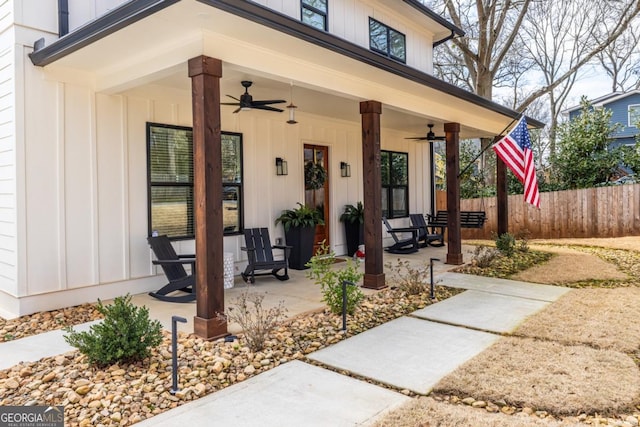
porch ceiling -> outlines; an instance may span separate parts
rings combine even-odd
[[[261,14],[248,19],[237,12],[231,13],[221,9],[234,9],[227,0],[213,1],[182,0],[114,32],[108,32],[90,44],[74,49],[44,67],[46,72],[56,79],[73,82],[83,80],[100,92],[117,93],[144,91],[159,87],[171,88],[177,93],[190,94],[190,81],[187,76],[187,59],[201,55],[222,59],[224,67],[220,93],[238,96],[242,93],[241,80],[253,80],[254,84],[250,91],[256,99],[273,98],[290,99],[290,82],[294,83],[294,101],[301,111],[348,120],[360,120],[358,102],[365,100],[379,100],[384,106],[382,121],[383,126],[423,135],[427,132],[426,123],[434,123],[436,134],[443,134],[443,122],[461,123],[461,137],[493,136],[501,132],[517,113],[441,82],[421,72],[396,64],[365,49],[321,32],[312,40],[286,33],[258,20],[275,19],[293,27],[303,24],[249,2],[236,2]],[[324,41],[333,37],[338,46],[327,47]]]

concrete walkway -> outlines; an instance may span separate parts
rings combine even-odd
[[[398,391],[405,390],[427,395],[442,378],[498,340],[502,334],[513,331],[523,320],[547,306],[569,290],[559,287],[449,273],[437,276],[438,284],[468,289],[460,294],[364,332],[309,355],[309,359],[327,367],[351,372],[374,382],[360,380],[305,362],[293,361],[140,423],[141,426],[170,426],[187,424],[191,427],[212,425],[260,426],[356,426],[372,424],[382,415],[410,399]],[[63,334],[45,334],[0,344],[3,354],[17,354],[7,363],[11,366],[28,356],[30,361],[70,350],[60,343]],[[391,385],[398,392],[372,384],[376,382]]]
[[[449,273],[438,276],[439,283],[471,290],[369,330],[309,355],[309,359],[339,370],[345,370],[380,383],[388,384],[399,390],[407,389],[420,394],[427,394],[442,378],[498,340],[502,332],[511,332],[527,317],[542,309],[569,290],[559,287]],[[143,422],[143,426],[168,426],[187,421],[191,427],[207,425],[213,415],[220,425],[255,426],[257,419],[262,426],[326,425],[347,426],[371,425],[384,413],[392,410],[409,399],[402,394],[301,362],[290,362],[265,373]]]

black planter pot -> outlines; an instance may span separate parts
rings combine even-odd
[[[299,227],[297,228],[291,228],[287,231],[285,233],[286,244],[292,247],[289,259],[289,267],[298,270],[308,269],[305,265],[311,258],[313,254],[314,241],[315,235],[315,227]]]
[[[357,222],[356,223],[344,222],[344,226],[345,230],[347,247],[347,255],[352,257],[357,250],[359,245],[364,243],[363,240],[364,224]]]

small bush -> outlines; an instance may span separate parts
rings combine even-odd
[[[495,240],[496,247],[503,255],[507,256],[511,256],[514,254],[516,247],[516,242],[515,238],[512,234],[508,233],[504,233],[494,238]]]
[[[529,250],[529,241],[531,234],[528,230],[522,230],[517,233],[515,237],[516,239],[516,249],[521,252],[528,252]]]
[[[315,283],[321,286],[323,296],[323,300],[328,306],[331,312],[335,314],[341,314],[343,298],[342,285],[345,280],[354,284],[358,284],[363,277],[363,273],[358,270],[359,261],[354,261],[349,258],[346,262],[346,266],[341,268],[334,268],[335,253],[329,249],[323,241],[316,255],[312,257],[307,266],[311,268],[307,273],[307,277],[315,281]],[[346,310],[348,314],[353,314],[356,307],[364,297],[364,295],[359,286],[346,286],[347,305]]]
[[[253,293],[251,294],[245,290],[232,302],[233,307],[230,307],[227,313],[227,320],[238,323],[241,327],[244,333],[247,345],[253,352],[263,350],[266,341],[273,330],[284,317],[286,311],[283,300],[279,302],[278,306],[267,309],[263,307],[263,302],[265,295]]]
[[[491,266],[494,260],[500,256],[500,252],[494,248],[482,245],[480,245],[475,247],[471,260],[471,264],[480,268],[487,268]]]
[[[396,264],[388,263],[384,266],[390,271],[392,283],[398,287],[401,291],[407,295],[418,295],[428,290],[430,285],[430,273],[428,264],[420,267],[415,267],[411,266],[408,260],[397,259]]]
[[[129,362],[141,360],[150,356],[152,348],[157,347],[162,341],[162,326],[158,320],[150,320],[148,308],[144,307],[138,307],[131,303],[131,295],[116,298],[112,304],[105,307],[99,299],[96,309],[105,317],[102,322],[91,326],[89,332],[75,332],[70,326],[64,329],[69,334],[64,336],[65,341],[76,348],[88,357],[90,363],[100,366],[104,366],[119,362]]]

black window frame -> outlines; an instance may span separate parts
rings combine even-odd
[[[325,9],[324,11],[308,3],[307,4],[307,0],[301,0],[300,4],[301,14],[301,22],[312,27],[320,30],[321,29],[317,27],[308,22],[305,21],[305,11],[308,11],[314,14],[318,15],[322,17],[324,22],[324,27],[322,30],[328,31],[328,14],[329,0],[325,0]]]
[[[381,192],[384,193],[386,191],[387,206],[382,206],[382,211],[383,215],[390,219],[397,218],[405,218],[409,216],[409,153],[389,150],[381,150],[381,177],[382,185]],[[393,168],[393,156],[401,156],[405,158],[404,167],[406,171],[405,184],[397,183],[397,179],[398,171]],[[402,189],[405,194],[405,205],[401,214],[397,214],[393,207],[393,193],[395,189]],[[388,182],[385,182],[385,177],[384,168],[388,166]],[[385,153],[388,154],[388,164],[384,163]],[[385,199],[381,194],[381,200]]]
[[[369,48],[373,51],[399,62],[406,64],[407,50],[406,35],[403,33],[369,16]],[[386,49],[380,49],[374,45],[372,35],[373,37],[372,26],[374,24],[378,25],[386,30]],[[402,37],[403,41],[403,49],[404,57],[398,57],[392,53],[392,42],[391,44],[392,32]]]
[[[151,156],[151,136],[152,128],[156,127],[176,130],[180,131],[191,132],[191,156],[193,160],[193,128],[190,127],[151,122],[146,122],[146,129],[147,172],[147,213],[148,237],[154,233],[152,213],[153,199],[152,188],[157,187],[191,188],[191,216],[187,218],[188,223],[187,228],[193,230],[193,234],[179,235],[173,235],[169,236],[170,240],[190,240],[195,238],[195,201],[193,175],[190,181],[169,182],[167,181],[152,181]],[[239,235],[243,234],[244,226],[244,211],[243,207],[244,191],[243,134],[235,132],[228,132],[222,131],[221,134],[235,136],[239,138],[239,148],[240,182],[227,182],[223,181],[222,185],[223,199],[224,204],[225,187],[231,187],[237,190],[238,198],[237,202],[238,220],[238,229],[231,232],[224,232],[225,236]]]

